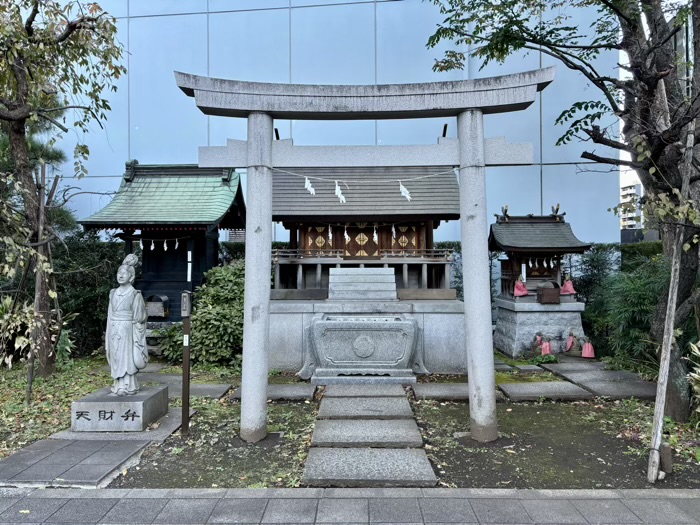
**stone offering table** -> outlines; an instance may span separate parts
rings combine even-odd
[[[71,413],[72,417],[71,431],[80,432],[138,432],[146,430],[149,425],[167,414],[168,410],[168,389],[167,384],[149,387],[142,387],[140,391],[134,395],[119,397],[111,394],[109,387],[94,392],[72,403]]]

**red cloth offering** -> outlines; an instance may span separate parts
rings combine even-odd
[[[528,291],[525,284],[521,281],[516,281],[515,286],[514,292],[514,296],[517,297],[527,296],[528,295]]]
[[[542,344],[542,355],[548,355],[552,354],[551,347],[551,342],[545,340]]]
[[[560,293],[560,295],[572,295],[576,293],[576,292],[571,281],[572,280],[566,280],[561,288]]]
[[[585,358],[595,358],[594,348],[591,342],[585,342],[583,346],[582,353],[582,357]]]
[[[568,338],[566,345],[566,352],[570,351],[573,345],[575,340],[575,336],[571,335]]]

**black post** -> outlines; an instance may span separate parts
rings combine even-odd
[[[181,435],[188,435],[189,431],[189,416],[190,372],[190,324],[191,302],[191,292],[185,290],[181,297],[181,315],[183,319],[183,358],[182,381],[182,412]]]
[[[190,317],[183,318],[183,370],[182,393],[182,418],[181,435],[188,435],[189,431],[189,403],[190,381],[190,349],[189,345],[190,327]]]

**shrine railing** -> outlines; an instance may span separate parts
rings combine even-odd
[[[450,270],[452,250],[446,249],[379,249],[374,256],[349,256],[341,249],[283,249],[273,250],[272,256],[274,275],[274,289],[295,289],[299,290],[311,288],[320,289],[327,288],[329,268],[382,266],[395,269],[399,284],[405,288],[434,289],[450,289]]]
[[[345,261],[350,261],[354,264],[365,261],[374,261],[386,259],[409,258],[431,259],[443,262],[449,261],[453,250],[446,249],[382,249],[378,250],[378,255],[374,256],[349,256],[344,254],[344,250],[340,249],[280,249],[278,250],[273,250],[273,260],[280,263],[293,262],[298,262],[302,259],[340,259],[340,265]]]

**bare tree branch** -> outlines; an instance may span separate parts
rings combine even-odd
[[[583,152],[580,157],[582,158],[590,160],[601,163],[614,165],[621,166],[626,166],[637,169],[643,167],[638,163],[621,159],[604,157],[594,154],[590,152]]]
[[[33,24],[38,13],[39,9],[39,0],[34,0],[31,11],[25,22],[25,30],[28,36],[31,37],[33,36],[34,32]]]
[[[58,121],[42,112],[36,112],[37,115],[49,121],[64,132],[66,133],[69,132],[69,129]]]

